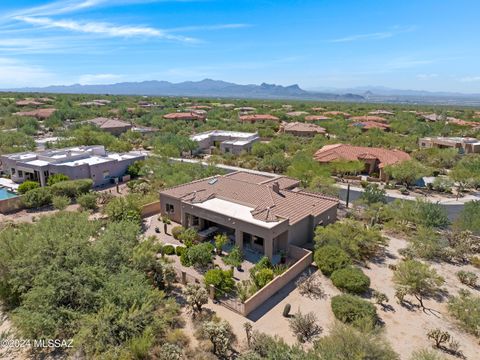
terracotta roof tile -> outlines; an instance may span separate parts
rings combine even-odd
[[[369,147],[354,146],[346,144],[333,144],[324,146],[315,153],[314,157],[318,162],[326,163],[337,160],[342,160],[353,161],[361,159],[378,159],[380,168],[385,166],[390,165],[404,161],[410,160],[410,155],[402,151],[394,149],[395,150],[388,149]]]
[[[249,115],[245,115],[239,116],[240,121],[247,122],[266,121],[279,121],[279,118],[275,116],[268,114],[253,114]]]

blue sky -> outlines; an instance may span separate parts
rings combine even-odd
[[[266,82],[286,85],[297,83],[304,88],[342,88],[368,85],[440,91],[480,92],[479,0],[471,0],[265,0],[73,0],[51,1],[18,0],[0,2],[0,88],[74,83],[91,84],[149,80],[166,80],[175,82],[211,78],[244,84]]]

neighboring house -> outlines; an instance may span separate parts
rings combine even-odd
[[[312,107],[311,110],[317,112],[326,111],[326,109],[322,107]]]
[[[305,121],[322,121],[331,120],[331,118],[321,115],[309,115],[309,116],[304,117]]]
[[[184,112],[170,113],[163,116],[164,119],[177,120],[193,121],[197,120],[200,121],[204,121],[206,118],[206,116],[202,114],[198,114],[198,113],[191,111],[193,112]]]
[[[197,142],[199,149],[204,152],[211,153],[212,148],[217,148],[224,153],[229,153],[238,154],[244,151],[249,152],[254,144],[260,140],[258,133],[251,133],[220,130],[213,130],[197,134],[191,136],[190,139]]]
[[[256,111],[256,108],[254,107],[236,107],[238,108],[234,108],[234,110],[239,112],[242,113],[252,113]]]
[[[287,112],[286,115],[290,117],[296,117],[308,115],[310,113],[303,111],[290,111],[292,112]]]
[[[453,148],[458,149],[459,152],[467,154],[474,153],[480,153],[480,140],[470,137],[424,137],[419,140],[419,146],[422,148]]]
[[[431,114],[423,114],[421,115],[424,120],[430,122],[434,122],[446,120],[445,116],[444,115],[440,115],[433,113]]]
[[[86,122],[95,126],[104,131],[116,136],[120,135],[125,132],[126,132],[132,128],[132,124],[121,120],[117,118],[108,118],[101,117],[89,120]]]
[[[315,153],[314,158],[321,163],[329,163],[340,160],[352,161],[359,160],[365,164],[365,172],[370,175],[377,174],[380,179],[385,180],[386,176],[384,172],[384,166],[396,164],[411,159],[410,155],[400,150],[393,150],[381,148],[354,146],[346,144],[334,144],[324,146]]]
[[[16,105],[19,106],[32,106],[32,107],[44,105],[44,103],[35,99],[23,99],[25,100],[20,100],[16,101]]]
[[[372,129],[378,129],[382,131],[390,131],[390,127],[389,125],[378,122],[372,121],[362,121],[360,122],[356,122],[351,124],[350,126],[359,128],[363,131],[366,131]]]
[[[245,115],[239,116],[239,120],[243,122],[248,122],[252,123],[259,122],[271,121],[278,122],[279,118],[275,116],[267,114],[252,114],[250,115]]]
[[[285,122],[282,122],[279,132],[289,134],[296,136],[305,137],[313,137],[319,134],[325,135],[327,130],[319,126],[311,123],[293,122],[289,123]]]
[[[349,119],[358,122],[372,122],[381,123],[385,123],[388,121],[384,118],[379,116],[354,116]]]
[[[322,115],[331,116],[341,116],[345,118],[350,118],[351,116],[351,114],[345,112],[339,111],[329,111],[327,112],[326,112]]]
[[[448,123],[453,124],[460,126],[467,126],[471,127],[475,129],[480,129],[480,122],[474,121],[466,121],[461,119],[457,119],[452,117],[447,117],[447,119]]]
[[[104,106],[110,104],[111,102],[110,100],[100,99],[96,99],[94,100],[80,103],[79,105],[84,106]]]
[[[395,113],[390,111],[382,110],[374,110],[376,111],[372,111],[367,114],[372,115],[386,115],[388,116],[395,115]]]
[[[336,221],[338,200],[324,195],[308,193],[294,190],[299,184],[298,180],[281,176],[267,176],[240,171],[222,176],[215,176],[174,187],[160,192],[161,213],[186,227],[194,227],[201,233],[210,233],[214,230],[221,233],[225,232],[235,244],[245,251],[256,251],[272,259],[276,255],[287,251],[289,244],[300,246],[312,242],[315,227],[319,225],[325,226]]]
[[[18,183],[28,180],[39,182],[41,186],[45,186],[50,175],[61,173],[67,175],[71,180],[88,178],[93,180],[95,186],[111,183],[113,179],[122,177],[126,172],[130,165],[139,160],[145,159],[145,155],[139,152],[119,153],[110,153],[106,152],[104,146],[98,145],[92,146],[83,146],[52,150],[33,152],[27,152],[4,155],[0,156],[0,166],[2,171],[10,175],[12,180]]]
[[[38,119],[39,120],[44,120],[48,118],[54,114],[56,110],[57,109],[51,108],[46,108],[42,109],[38,109],[30,111],[17,112],[12,115],[30,117],[34,117]]]

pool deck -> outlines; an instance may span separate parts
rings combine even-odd
[[[0,177],[0,187],[4,187],[8,189],[16,191],[18,189],[19,185],[10,179]]]

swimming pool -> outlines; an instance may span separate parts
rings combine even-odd
[[[10,198],[17,197],[18,195],[10,191],[5,188],[0,188],[0,200],[8,199]]]

